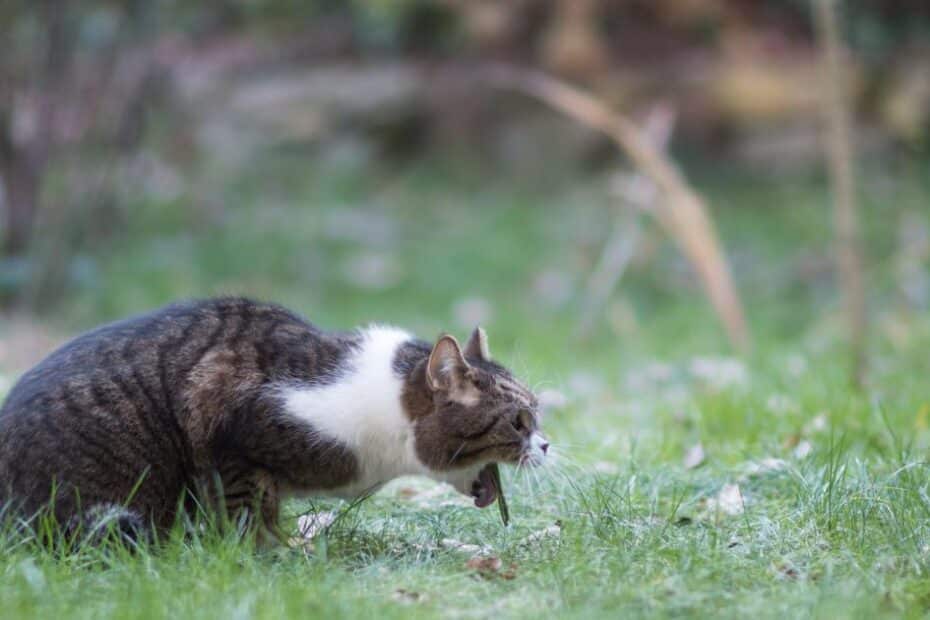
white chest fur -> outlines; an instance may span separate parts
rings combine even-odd
[[[360,345],[347,361],[345,373],[332,384],[317,386],[284,386],[281,393],[287,411],[295,417],[305,421],[326,438],[340,442],[352,450],[358,459],[360,478],[347,487],[333,491],[334,495],[352,497],[401,475],[428,473],[415,454],[413,426],[401,406],[402,381],[393,370],[393,361],[399,346],[412,338],[409,334],[396,328],[373,326],[362,331]]]

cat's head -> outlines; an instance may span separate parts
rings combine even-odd
[[[427,466],[434,478],[452,483],[460,492],[474,496],[476,505],[484,508],[496,499],[498,491],[491,482],[489,463],[508,463],[523,466],[538,466],[546,460],[549,444],[539,430],[539,410],[537,397],[508,370],[490,359],[486,334],[481,328],[475,328],[463,350],[453,336],[443,335],[435,343],[426,362],[418,367],[419,376],[407,388],[408,409],[417,408],[414,428],[416,453],[420,461]]]

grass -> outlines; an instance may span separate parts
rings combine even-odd
[[[247,540],[205,532],[132,553],[116,546],[55,552],[22,534],[0,533],[0,617],[526,617],[681,616],[826,617],[925,616],[930,605],[930,481],[926,461],[930,419],[930,326],[924,306],[908,304],[900,294],[898,224],[909,208],[926,222],[927,179],[912,171],[888,183],[877,171],[865,194],[874,324],[872,383],[864,393],[849,390],[835,292],[829,269],[829,219],[822,182],[815,178],[774,181],[735,175],[700,180],[709,192],[757,338],[755,352],[744,361],[731,358],[720,330],[675,251],[652,229],[596,335],[585,343],[573,338],[580,283],[591,267],[609,224],[605,181],[595,178],[576,186],[500,184],[434,167],[415,168],[389,178],[356,170],[307,169],[302,158],[280,153],[224,186],[222,213],[143,200],[126,212],[127,234],[100,244],[81,258],[82,275],[45,320],[68,332],[186,296],[242,292],[283,302],[330,328],[378,320],[403,324],[428,337],[445,328],[465,336],[469,304],[484,314],[493,354],[541,389],[560,391],[567,401],[548,412],[543,424],[557,449],[552,464],[529,475],[504,471],[513,524],[504,530],[495,508],[479,511],[449,494],[434,495],[421,481],[402,481],[356,507],[326,500],[289,505],[289,527],[301,511],[337,510],[342,516],[314,542],[314,550],[256,551]],[[501,568],[478,571],[449,539],[487,547]],[[361,257],[390,276],[391,286],[372,286],[351,273]],[[699,442],[707,456],[698,467],[685,467],[682,457]]]

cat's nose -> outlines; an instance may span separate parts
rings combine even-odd
[[[548,443],[550,442],[542,442],[540,446],[541,451],[546,455],[550,444]]]

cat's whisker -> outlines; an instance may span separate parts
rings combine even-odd
[[[542,486],[542,482],[540,478],[540,473],[539,468],[534,468],[530,473],[536,490],[540,490]]]
[[[561,462],[578,463],[576,457],[572,456],[570,452],[561,449],[561,446],[551,446],[549,450],[549,458],[554,462]]]
[[[559,441],[561,442],[554,443],[550,442],[550,449],[554,449],[563,450],[567,448],[575,450],[586,450],[592,448],[592,444],[570,443]]]
[[[559,466],[553,467],[552,471],[556,472],[561,475],[581,476],[590,473],[590,469],[584,467],[579,465],[567,463],[564,463]]]
[[[463,441],[460,445],[458,449],[454,452],[450,459],[448,463],[449,466],[453,465],[455,461],[464,449],[468,441]]]
[[[556,385],[553,381],[549,380],[540,380],[532,383],[532,392],[536,393],[540,392],[548,388]]]
[[[553,458],[552,465],[553,470],[562,471],[569,471],[576,474],[581,473],[585,473],[590,471],[590,467],[582,464],[573,459],[559,455],[557,455]]]

